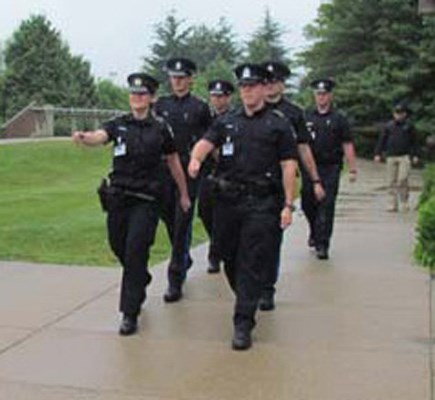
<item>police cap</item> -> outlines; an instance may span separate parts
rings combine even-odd
[[[314,80],[311,82],[311,86],[314,90],[317,93],[321,93],[332,92],[332,91],[335,86],[335,81],[329,78],[325,78],[323,79],[318,79]]]
[[[195,63],[191,60],[186,58],[178,57],[169,59],[166,63],[165,68],[169,75],[172,76],[182,77],[187,76],[191,76],[195,73],[197,68]]]
[[[271,73],[272,77],[272,81],[273,80],[285,81],[290,75],[290,70],[287,65],[281,62],[273,61],[268,61],[261,64]]]
[[[409,109],[408,105],[404,102],[398,102],[400,103],[396,103],[393,108],[393,111],[397,113],[409,113]]]
[[[272,76],[269,71],[260,64],[249,63],[245,63],[240,65],[235,68],[234,72],[238,80],[238,84],[251,83],[264,83],[268,81]]]
[[[154,94],[159,86],[159,82],[154,78],[148,74],[138,72],[140,73],[134,73],[130,74],[127,78],[130,93],[140,93],[147,94],[145,93]]]
[[[234,85],[230,82],[225,80],[219,79],[215,79],[217,80],[213,80],[208,83],[208,90],[210,95],[231,95],[234,91]]]

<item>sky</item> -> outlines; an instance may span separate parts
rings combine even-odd
[[[33,14],[43,14],[61,34],[63,40],[69,45],[72,54],[81,55],[90,62],[93,75],[98,78],[109,78],[121,85],[130,72],[140,69],[143,64],[143,58],[150,54],[150,47],[155,40],[154,33],[154,25],[162,21],[174,9],[178,18],[186,20],[186,25],[206,24],[215,27],[220,17],[225,17],[241,41],[247,40],[263,20],[266,8],[270,10],[273,20],[278,22],[285,31],[285,44],[290,50],[290,55],[308,44],[303,36],[303,27],[312,21],[316,16],[316,10],[323,0],[169,0],[125,0],[121,1],[83,0],[3,0],[0,4],[0,45],[4,46],[5,42],[19,26],[21,22]]]

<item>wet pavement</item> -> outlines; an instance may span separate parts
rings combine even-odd
[[[184,300],[175,304],[164,304],[162,295],[166,285],[164,264],[154,267],[148,299],[141,315],[139,333],[132,337],[120,337],[117,333],[119,318],[117,312],[120,268],[58,266],[0,262],[0,400],[140,400],[399,400],[430,399],[431,357],[429,346],[429,280],[427,274],[412,262],[416,212],[393,214],[384,211],[387,202],[383,179],[384,167],[361,161],[359,183],[351,185],[343,181],[338,207],[330,260],[320,262],[306,246],[307,232],[305,221],[300,212],[296,212],[294,224],[285,235],[276,311],[259,313],[253,348],[246,352],[231,351],[233,297],[222,275],[207,275],[205,262],[206,244],[193,251],[195,263],[187,280]],[[413,174],[413,186],[420,186],[418,173]],[[412,203],[416,205],[417,193],[413,192]]]

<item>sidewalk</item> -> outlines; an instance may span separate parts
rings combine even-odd
[[[155,267],[148,300],[141,316],[139,334],[133,337],[118,337],[118,299],[119,269],[34,265],[0,262],[0,400],[304,400],[430,400],[429,305],[427,273],[413,265],[412,254],[416,213],[390,214],[385,212],[386,196],[383,187],[383,167],[362,161],[358,184],[352,186],[343,181],[339,202],[330,261],[318,261],[306,246],[307,233],[304,219],[299,212],[285,237],[276,311],[259,314],[253,348],[246,352],[231,351],[233,297],[222,275],[207,275],[205,261],[206,246],[200,246],[193,252],[195,262],[186,285],[184,300],[176,304],[163,304],[162,295],[166,285],[164,265]],[[417,194],[413,192],[414,205]]]

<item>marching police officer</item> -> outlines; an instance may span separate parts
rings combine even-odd
[[[411,163],[418,164],[418,158],[417,139],[415,129],[409,118],[409,110],[405,103],[399,103],[394,106],[393,113],[393,119],[389,121],[378,141],[375,151],[375,162],[380,162],[383,154],[385,153],[387,165],[387,179],[390,195],[390,204],[386,211],[397,212],[399,207],[399,199],[404,212],[409,211],[409,175],[411,167]]]
[[[353,138],[346,118],[332,106],[333,96],[332,90],[336,83],[332,80],[327,78],[312,81],[311,85],[314,90],[315,108],[305,114],[308,132],[311,136],[311,147],[317,166],[320,179],[325,191],[325,197],[320,202],[315,196],[312,179],[304,168],[302,172],[302,208],[309,223],[310,233],[308,243],[310,247],[315,247],[318,259],[329,259],[328,252],[333,229],[336,197],[338,192],[340,174],[343,164],[343,154],[346,159],[349,167],[350,181],[356,181],[356,159]]]
[[[240,86],[241,108],[217,119],[204,137],[194,146],[189,167],[189,173],[192,177],[197,175],[206,156],[216,148],[220,149],[216,174],[216,232],[220,253],[223,259],[225,272],[231,287],[236,295],[236,301],[233,319],[234,325],[233,350],[245,350],[252,346],[251,332],[255,324],[255,315],[268,268],[275,268],[274,264],[280,245],[279,229],[284,229],[292,223],[293,191],[297,162],[296,146],[288,123],[283,116],[265,105],[265,85],[268,74],[267,70],[260,65],[247,63],[238,66],[235,71]]]
[[[214,221],[213,214],[215,200],[214,199],[214,191],[212,178],[216,167],[216,162],[211,154],[204,164],[202,169],[203,179],[201,182],[198,200],[198,213],[208,234],[210,241],[208,255],[208,267],[207,271],[210,273],[218,273],[220,270],[220,258],[218,254],[218,248],[213,230]],[[234,91],[234,87],[232,83],[226,80],[219,79],[208,82],[208,90],[210,97],[210,102],[213,118],[215,119],[224,115],[230,110],[231,104],[231,98]]]
[[[113,143],[113,157],[112,170],[109,175],[110,182],[101,186],[99,191],[102,203],[108,213],[107,218],[108,235],[111,248],[123,267],[120,303],[120,311],[124,314],[119,330],[120,335],[131,335],[137,331],[137,318],[146,296],[146,286],[151,282],[151,276],[148,270],[148,263],[150,248],[154,241],[158,218],[158,196],[160,192],[161,178],[159,171],[162,155],[166,155],[166,162],[179,190],[180,207],[185,211],[189,210],[190,206],[185,177],[175,146],[171,130],[167,123],[151,114],[150,106],[159,83],[151,76],[143,73],[134,73],[128,76],[130,91],[129,98],[131,113],[116,118],[105,123],[101,129],[87,132],[79,131],[73,132],[72,138],[77,143],[92,146]]]
[[[320,201],[324,198],[325,194],[317,169],[315,161],[309,144],[310,137],[306,128],[303,110],[289,100],[284,96],[285,86],[285,81],[290,75],[290,70],[284,63],[275,61],[267,61],[262,64],[271,74],[266,87],[266,101],[269,106],[282,112],[291,125],[295,136],[299,157],[312,181],[313,188],[316,199]],[[276,270],[271,270],[272,274],[269,278],[263,290],[259,305],[259,309],[263,311],[273,310],[275,306],[274,296],[275,292],[275,285],[278,279],[279,265],[279,257],[276,263]]]
[[[193,77],[196,67],[194,62],[185,58],[177,57],[167,61],[166,65],[172,90],[172,95],[160,97],[155,104],[155,112],[164,118],[171,126],[173,130],[176,149],[179,154],[184,171],[186,172],[191,149],[196,141],[200,139],[210,124],[211,120],[210,110],[207,104],[190,93]],[[163,210],[162,218],[166,224],[172,245],[172,252],[168,270],[168,287],[163,298],[167,302],[176,302],[182,298],[182,286],[186,277],[187,270],[193,264],[189,253],[194,206],[186,213],[180,208],[177,201],[176,188],[167,171],[163,170],[163,175],[166,181],[163,196]],[[197,196],[198,186],[198,179],[187,178],[187,182],[190,199],[194,205]]]

